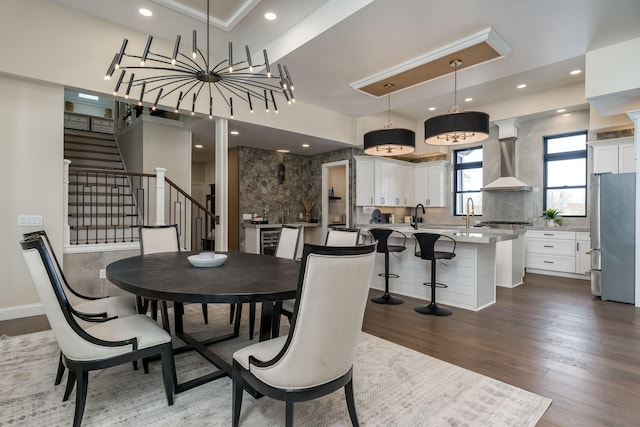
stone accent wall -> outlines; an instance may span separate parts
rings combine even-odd
[[[245,147],[239,147],[238,153],[239,171],[239,215],[246,214],[267,212],[269,223],[294,222],[300,220],[300,214],[305,212],[301,200],[314,200],[316,204],[312,211],[311,219],[321,221],[321,207],[322,163],[351,159],[350,166],[350,198],[353,210],[355,198],[354,150],[362,152],[356,148],[349,148],[313,156],[304,156]],[[281,185],[278,179],[278,169],[281,162],[285,168],[285,179]],[[240,250],[244,252],[244,227],[240,228]],[[240,220],[242,225],[242,216]]]

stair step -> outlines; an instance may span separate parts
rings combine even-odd
[[[77,130],[66,128],[65,127],[64,134],[65,139],[77,139],[79,138],[87,140],[92,140],[97,143],[102,140],[103,141],[115,141],[114,135],[109,133],[101,133],[89,131]]]
[[[104,218],[108,218],[113,216],[113,215],[106,213],[95,213],[89,214],[73,213],[69,213],[68,217],[74,218],[93,217]],[[120,217],[132,217],[134,218],[138,216],[136,213],[122,213],[117,216]]]
[[[96,165],[81,165],[76,164],[74,168],[85,169],[95,169],[98,173],[100,170],[117,171],[125,172],[124,168],[108,167],[103,167]],[[70,165],[70,175],[72,172],[72,168]]]
[[[109,147],[104,147],[111,150],[109,151],[105,151],[93,150],[82,148],[75,148],[67,147],[66,144],[64,150],[65,156],[69,153],[79,153],[77,154],[84,153],[104,155],[112,155],[120,157],[120,153],[116,150],[110,149],[111,148]]]
[[[74,159],[77,160],[91,161],[106,162],[117,163],[121,163],[121,159],[120,158],[116,159],[108,159],[96,157],[78,156],[65,156],[65,158],[66,158],[73,161]]]
[[[84,203],[72,202],[70,200],[69,205],[71,207],[85,206],[89,207],[111,207],[114,205],[111,203],[92,203],[88,206]],[[136,204],[121,203],[117,206],[122,207],[134,207],[135,205]]]

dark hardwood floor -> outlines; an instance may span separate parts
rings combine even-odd
[[[423,353],[553,399],[553,403],[540,421],[538,426],[640,426],[640,310],[631,305],[602,301],[591,296],[588,281],[528,274],[524,284],[514,289],[497,288],[497,304],[478,312],[452,308],[454,315],[447,317],[434,317],[418,314],[413,309],[425,301],[404,297],[403,305],[391,306],[368,303],[363,327],[364,331]],[[14,335],[49,328],[44,315],[32,318],[0,322],[0,334]],[[370,295],[377,296],[381,291],[372,291]]]
[[[477,312],[453,308],[453,316],[435,317],[418,314],[413,309],[423,301],[407,298],[401,306],[387,306],[368,303],[363,327],[364,331],[420,352],[553,399],[553,403],[540,421],[538,426],[640,426],[640,310],[631,305],[604,301],[590,295],[589,281],[528,274],[524,284],[516,288],[497,288],[497,304]]]

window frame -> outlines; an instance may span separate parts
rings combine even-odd
[[[474,191],[458,191],[458,172],[467,169],[480,169],[483,173],[483,160],[461,164],[457,162],[457,152],[461,151],[478,150],[478,149],[482,150],[482,155],[484,155],[484,148],[482,144],[477,146],[462,148],[453,150],[453,207],[453,216],[466,216],[465,212],[466,207],[463,202],[461,210],[462,213],[457,213],[458,209],[458,199],[459,194],[477,193],[482,195],[481,189]],[[474,212],[474,216],[480,216],[481,214]]]
[[[588,192],[588,151],[587,146],[588,130],[579,131],[553,135],[543,136],[543,191],[542,198],[543,212],[548,208],[547,201],[547,194],[548,190],[579,189],[584,188],[584,215],[569,215],[561,213],[562,217],[583,218],[587,216]],[[549,162],[556,161],[571,160],[583,158],[585,163],[585,170],[584,185],[567,185],[559,187],[548,187],[548,168]],[[585,139],[585,146],[584,150],[577,150],[558,153],[548,153],[548,141],[577,135],[584,135]]]

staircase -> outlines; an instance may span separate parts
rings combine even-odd
[[[113,134],[69,129],[65,129],[64,138],[64,157],[72,162],[69,166],[69,222],[71,239],[70,244],[75,245],[138,241],[138,232],[139,216],[134,197],[131,192],[131,184],[129,178],[125,173],[122,160]]]

